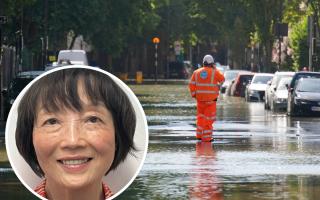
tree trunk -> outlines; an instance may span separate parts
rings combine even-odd
[[[266,73],[267,72],[271,72],[273,71],[272,66],[272,61],[271,63],[272,57],[272,47],[273,41],[271,40],[267,40],[265,43],[265,61],[264,65]]]

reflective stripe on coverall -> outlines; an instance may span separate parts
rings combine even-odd
[[[196,137],[205,141],[211,141],[212,135],[213,126],[212,125],[215,120],[216,114],[216,101],[219,95],[219,83],[224,82],[224,76],[220,71],[215,69],[211,67],[203,67],[196,70],[193,74],[189,83],[189,87],[192,97],[196,98],[197,102],[197,124]]]

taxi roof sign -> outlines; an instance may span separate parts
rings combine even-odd
[[[161,40],[157,37],[154,37],[152,40],[153,43],[158,44],[160,41]]]

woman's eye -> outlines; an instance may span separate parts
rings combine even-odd
[[[96,116],[91,116],[89,117],[88,117],[86,121],[90,123],[98,123],[103,121],[98,117]]]
[[[55,118],[51,118],[47,120],[42,124],[47,125],[55,125],[59,123],[58,119]]]

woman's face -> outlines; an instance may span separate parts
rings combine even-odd
[[[47,184],[77,189],[93,183],[97,183],[101,184],[102,178],[110,167],[114,159],[115,151],[115,130],[111,113],[110,113],[103,104],[93,105],[84,95],[80,95],[83,105],[83,110],[80,112],[67,109],[54,113],[49,113],[40,107],[37,112],[37,118],[34,125],[33,134],[33,143],[38,160],[47,180]]]

